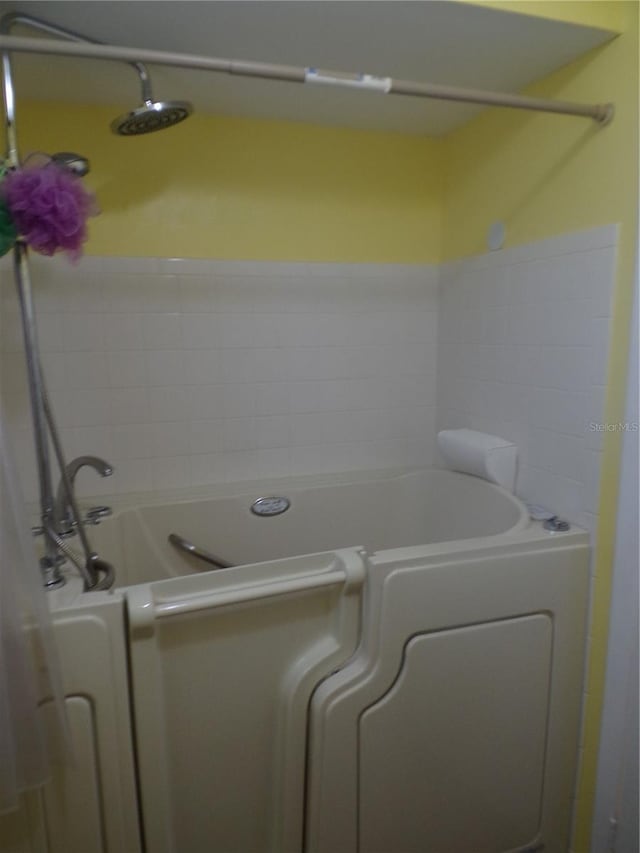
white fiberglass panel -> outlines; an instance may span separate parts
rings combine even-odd
[[[359,723],[360,853],[381,853],[395,849],[410,853],[439,849],[448,853],[486,853],[524,847],[539,831],[551,664],[552,621],[546,613],[420,635],[407,642],[399,675],[392,688],[362,714]]]

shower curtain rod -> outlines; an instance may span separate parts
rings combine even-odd
[[[392,94],[556,113],[591,118],[603,126],[612,120],[614,110],[613,103],[595,104],[581,104],[496,92],[401,80],[366,74],[357,74],[286,65],[236,60],[146,49],[87,43],[78,43],[0,35],[0,51],[12,51],[119,61],[147,63],[291,82],[346,87]]]

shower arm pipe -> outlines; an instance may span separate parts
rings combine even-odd
[[[6,38],[13,39],[9,34],[15,25],[27,26],[49,34],[58,36],[69,43],[101,46],[100,42],[69,29],[58,26],[40,18],[19,12],[10,12],[0,17],[0,39]],[[8,146],[6,159],[11,167],[17,167],[19,163],[17,140],[15,125],[15,95],[13,83],[13,75],[10,55],[0,47],[2,52],[3,90],[5,105],[6,133]],[[127,62],[134,67],[140,78],[143,100],[147,102],[153,100],[150,80],[145,64],[135,60],[131,60]],[[44,41],[48,44],[61,44],[57,41],[26,39],[33,42]]]
[[[26,26],[61,38],[72,42],[99,45],[103,43],[76,31],[53,24],[46,20],[21,12],[10,12],[0,17],[0,34],[8,36],[16,25]],[[143,101],[152,101],[153,99],[149,75],[143,62],[131,61],[128,63],[133,66],[138,74],[141,82]]]
[[[0,50],[80,57],[84,58],[153,64],[299,83],[320,84],[362,89],[392,94],[562,114],[573,115],[592,119],[601,124],[606,124],[612,119],[614,108],[612,103],[585,104],[552,100],[513,94],[401,80],[370,75],[310,69],[306,67],[246,61],[104,44],[65,42],[0,35]]]

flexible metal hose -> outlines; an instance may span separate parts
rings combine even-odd
[[[41,365],[41,392],[44,412],[47,422],[68,502],[75,520],[79,537],[85,557],[84,563],[50,525],[45,525],[45,532],[71,560],[83,577],[86,591],[107,589],[114,583],[115,571],[111,564],[101,559],[92,549],[87,536],[82,515],[78,507],[68,473],[64,453],[51,407],[43,372]],[[99,572],[103,573],[104,577],[100,579]]]
[[[115,569],[110,563],[102,559],[94,552],[90,553],[86,563],[52,527],[46,527],[45,532],[58,548],[73,564],[82,576],[85,583],[85,591],[100,591],[110,589],[115,579]],[[87,564],[91,566],[90,571]]]

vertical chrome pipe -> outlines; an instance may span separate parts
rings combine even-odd
[[[26,247],[18,242],[14,249],[14,272],[21,312],[22,328],[25,346],[30,401],[32,409],[40,486],[40,493],[43,521],[48,520],[53,510],[53,487],[50,466],[49,447],[42,389],[43,385],[40,364],[37,330]]]
[[[53,513],[53,489],[42,379],[36,321],[29,268],[27,247],[19,240],[13,248],[13,267],[20,309],[25,352],[39,485],[41,522],[44,530],[45,554],[41,561],[44,583],[49,588],[59,586],[63,581],[59,572],[58,548],[47,531],[50,527]],[[5,53],[2,58],[3,80],[3,94],[5,110],[7,150],[6,161],[10,167],[18,167],[19,161],[15,116],[15,94],[10,56]]]
[[[81,516],[66,474],[66,462],[58,431],[48,398],[40,357],[36,318],[29,267],[27,246],[19,239],[14,246],[14,273],[20,308],[25,352],[39,484],[41,519],[45,545],[45,554],[40,563],[45,586],[52,589],[65,583],[58,567],[62,561],[61,552],[64,548],[54,527],[54,493],[51,467],[49,438],[51,438],[63,481],[65,483],[85,555],[85,563],[81,570],[86,590],[97,588],[108,588],[113,580],[113,573],[105,569],[112,569],[91,550]],[[7,149],[6,162],[9,167],[16,168],[20,165],[17,139],[15,97],[12,68],[10,55],[5,51],[2,55],[3,87]],[[62,29],[45,21],[16,13],[9,13],[0,19],[0,33],[8,33],[17,22],[79,42],[92,41],[76,33]],[[134,66],[140,75],[143,93],[151,94],[149,79],[145,66],[134,62]],[[97,570],[99,563],[106,577],[100,580]]]
[[[6,160],[9,167],[17,167],[19,164],[15,123],[15,94],[13,84],[11,61],[9,54],[5,53],[2,55],[3,77],[3,94],[5,109],[5,124],[7,144]]]

